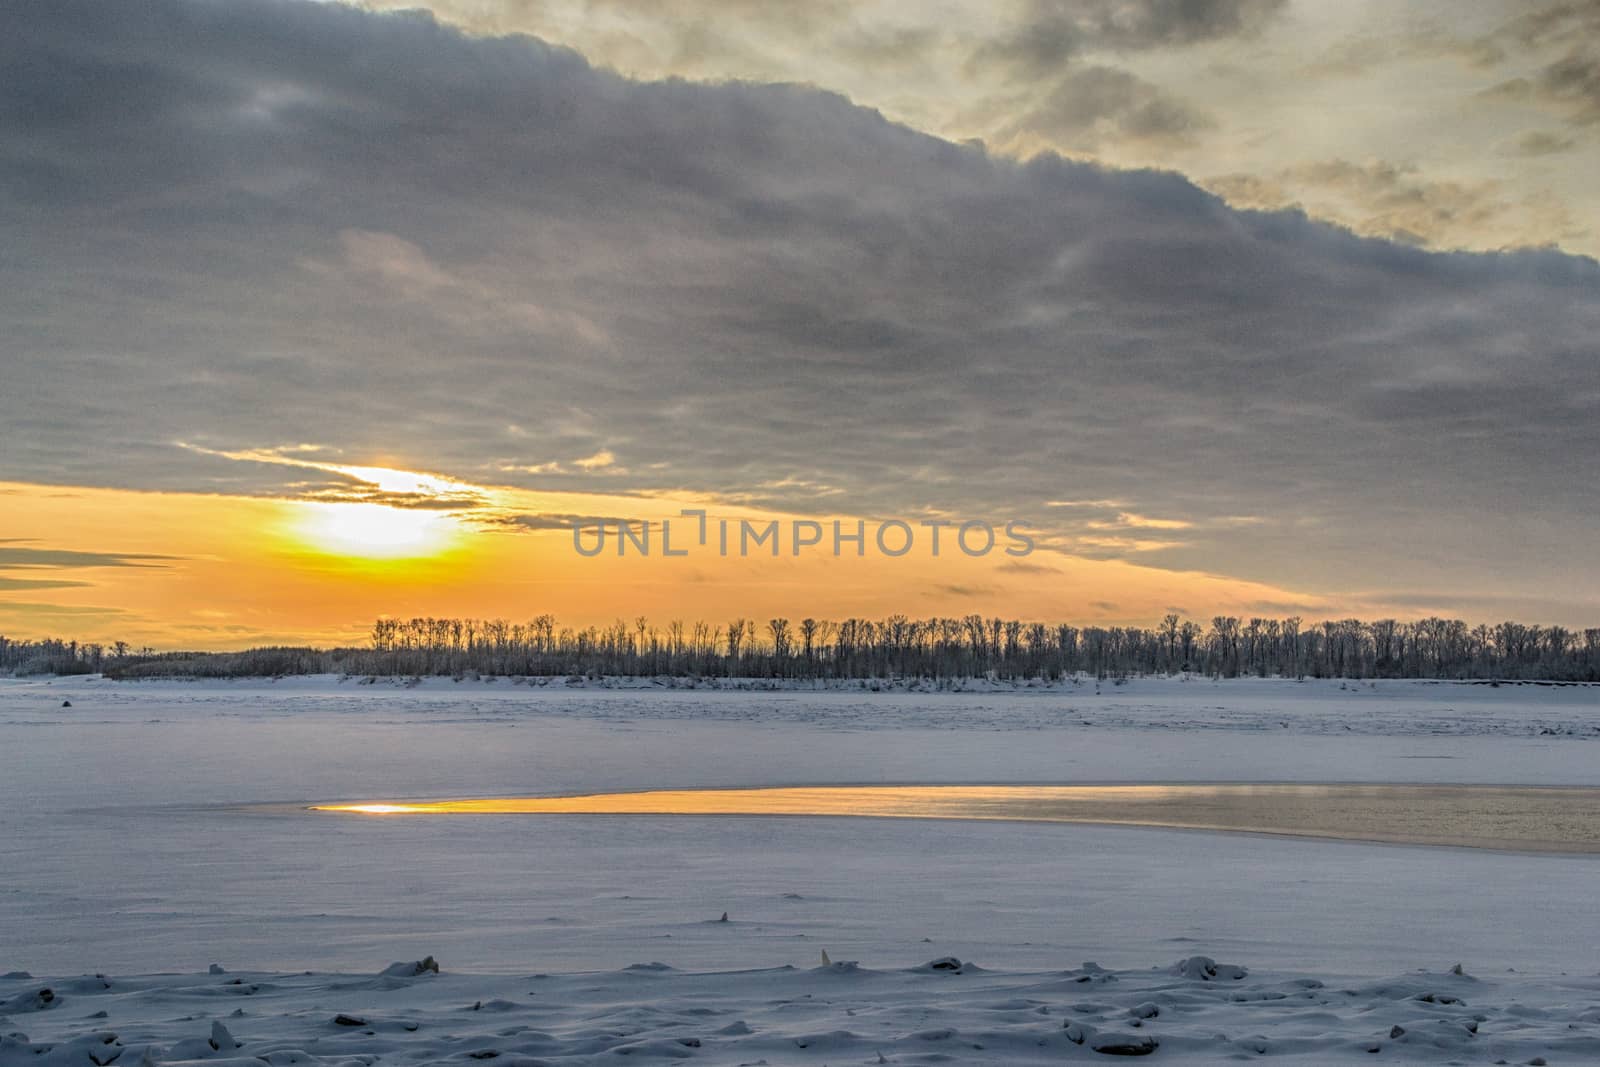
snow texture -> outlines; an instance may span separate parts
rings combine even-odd
[[[1008,692],[710,691],[650,684],[604,687],[431,680],[414,687],[328,678],[251,682],[121,684],[79,679],[0,680],[0,1066],[202,1061],[213,1066],[329,1063],[698,1061],[704,1063],[1020,1063],[1136,1056],[1194,1064],[1287,1056],[1290,1062],[1600,1063],[1600,915],[1592,904],[1600,858],[1084,825],[738,817],[335,817],[307,813],[308,803],[382,797],[577,793],[650,788],[870,783],[1333,781],[1600,785],[1600,691],[1586,687],[1177,680]]]

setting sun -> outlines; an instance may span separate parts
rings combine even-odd
[[[303,503],[298,506],[292,530],[295,539],[316,550],[328,554],[377,559],[415,558],[435,555],[449,548],[460,534],[460,526],[451,514],[432,511],[396,508],[377,504],[350,503]]]

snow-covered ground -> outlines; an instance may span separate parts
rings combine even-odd
[[[217,973],[129,978],[101,975],[44,983],[24,978],[0,979],[0,1010],[11,1012],[11,1034],[0,1035],[0,1067],[45,1067],[199,1061],[218,1067],[491,1061],[523,1065],[687,1060],[709,1064],[1051,1064],[1150,1054],[1157,1061],[1207,1065],[1275,1057],[1308,1064],[1382,1062],[1591,1064],[1600,1060],[1600,979],[1531,979],[1438,972],[1351,982],[1261,973],[1201,957],[1187,957],[1166,967],[1114,972],[1089,964],[1034,974],[998,973],[945,957],[911,968],[884,971],[844,961],[807,967],[690,974],[658,963],[576,975],[473,976],[425,971],[404,963],[377,975]]]
[[[1097,1033],[1151,1035],[1183,1062],[1298,1051],[1308,1063],[1395,1056],[1453,1062],[1600,1062],[1600,964],[1599,858],[1116,827],[914,820],[668,816],[329,817],[302,810],[318,801],[604,792],[654,788],[870,783],[1286,781],[1600,785],[1600,689],[1177,679],[1014,693],[751,692],[429,681],[415,687],[321,680],[117,684],[96,679],[0,680],[0,968],[56,977],[0,980],[0,1031],[29,1037],[0,1047],[0,1064],[87,1061],[98,1031],[116,1031],[125,1060],[265,1055],[280,1064],[291,1047],[337,1060],[363,1053],[402,1063],[491,1051],[515,1059],[610,1058],[618,1047],[716,1062],[927,1062],[1000,1062],[1089,1057]],[[1165,973],[1174,961],[1199,954],[1250,968],[1248,978],[1207,984]],[[446,974],[415,979],[348,978],[433,954]],[[914,969],[947,954],[983,965],[960,974]],[[210,1020],[221,1018],[244,1048],[210,1050]],[[210,962],[280,974],[209,976]],[[1115,982],[1076,970],[1087,959],[1117,970]],[[822,951],[862,967],[817,970]],[[110,989],[59,975],[108,973]],[[81,1037],[40,1059],[30,1046]],[[55,1006],[28,1010],[46,984]],[[341,1010],[371,1025],[335,1026]],[[1161,1014],[1132,1025],[1146,1001]],[[1444,973],[1457,961],[1478,981]]]

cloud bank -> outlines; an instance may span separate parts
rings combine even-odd
[[[1316,588],[1393,583],[1453,589],[1514,565],[1526,596],[1562,597],[1600,573],[1571,549],[1600,534],[1600,490],[1586,473],[1600,457],[1597,264],[1553,251],[1437,255],[1279,213],[1238,212],[1174,173],[1111,170],[1043,155],[1024,164],[900,127],[835,95],[799,86],[630,81],[532,38],[472,38],[425,17],[279,0],[166,0],[111,6],[67,0],[24,7],[0,46],[0,313],[9,326],[0,413],[1,476],[13,480],[204,491],[288,492],[293,470],[216,455],[313,441],[328,462],[425,469],[472,482],[644,492],[682,488],[806,511],[826,484],[828,509],[907,516],[938,509],[1050,518],[1048,500],[1123,501],[1088,522],[1149,513],[1182,524],[1151,540],[1101,534],[1102,543],[1162,541],[1141,557]],[[1138,93],[1116,121],[1181,133],[1184,121]],[[1201,30],[1135,19],[1126,46]],[[1060,100],[1054,120],[1079,123],[1103,110]],[[1274,4],[1229,6],[1261,19]]]

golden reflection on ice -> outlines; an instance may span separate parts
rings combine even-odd
[[[645,791],[575,796],[471,798],[320,805],[313,810],[372,815],[557,815],[839,816],[1097,823],[1544,851],[1600,852],[1600,789],[1446,785],[1142,784],[1138,785],[839,786]]]

